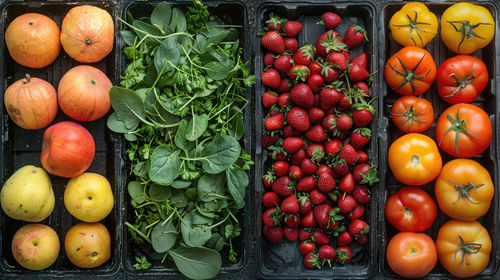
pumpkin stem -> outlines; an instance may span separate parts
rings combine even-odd
[[[92,44],[92,40],[89,38],[88,37],[85,41],[85,42],[87,45],[91,45]]]
[[[25,75],[25,81],[22,82],[25,84],[30,82],[31,77],[27,72]]]

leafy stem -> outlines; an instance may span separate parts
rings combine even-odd
[[[410,39],[413,41],[414,45],[418,45],[417,44],[412,35],[414,30],[416,34],[417,34],[422,46],[424,45],[423,39],[420,34],[420,32],[428,33],[431,34],[435,34],[431,32],[423,29],[418,26],[421,25],[429,26],[432,24],[425,22],[419,22],[417,18],[418,14],[416,10],[415,12],[414,10],[415,14],[414,18],[411,18],[409,14],[406,14],[407,17],[409,21],[409,24],[401,25],[394,25],[392,26],[399,27],[410,27],[409,36],[410,34]]]
[[[400,63],[402,68],[404,72],[398,70],[394,68],[394,66],[389,63],[388,64],[393,71],[400,75],[404,77],[404,79],[400,85],[395,88],[391,89],[396,90],[403,87],[406,83],[410,83],[412,90],[412,95],[415,95],[415,91],[414,82],[415,79],[420,80],[425,79],[428,75],[430,73],[431,69],[422,77],[415,74],[415,72],[419,67],[424,58],[425,58],[426,54],[424,54],[420,59],[413,69],[407,69],[405,65],[399,57],[397,55],[396,57]]]
[[[457,190],[458,194],[457,200],[451,204],[455,204],[459,202],[462,197],[466,199],[468,201],[473,204],[480,204],[480,202],[474,202],[470,199],[469,194],[469,192],[473,189],[476,194],[477,192],[477,188],[478,188],[484,185],[485,184],[480,184],[476,185],[471,183],[468,183],[464,185],[460,185],[456,183],[449,179],[447,180],[454,185],[456,190]]]
[[[402,122],[397,125],[401,129],[406,122],[408,122],[408,131],[411,131],[412,122],[425,123],[427,123],[427,121],[423,121],[418,119],[417,117],[427,112],[427,109],[421,112],[417,113],[416,110],[412,104],[409,109],[408,108],[405,112],[398,114],[394,113],[390,113],[394,116],[398,116],[405,117],[405,118]]]
[[[486,23],[480,22],[476,24],[472,25],[469,20],[466,20],[462,21],[446,21],[451,24],[455,30],[455,31],[460,32],[462,37],[460,42],[459,43],[457,50],[460,51],[460,48],[466,37],[468,41],[472,40],[472,37],[474,37],[485,40],[486,39],[482,37],[475,33],[474,29],[480,26],[481,25],[491,25],[491,23]],[[461,26],[457,27],[458,24],[461,24]]]
[[[456,116],[455,120],[449,113],[447,116],[447,118],[451,124],[451,125],[443,134],[443,136],[439,144],[440,147],[447,133],[453,130],[455,130],[455,144],[456,152],[458,155],[458,151],[459,147],[458,148],[460,133],[463,133],[469,135],[478,139],[482,139],[480,137],[475,135],[471,133],[467,127],[466,121],[460,119],[460,115],[459,113],[460,107],[459,105],[456,112]]]
[[[457,82],[452,86],[457,88],[450,94],[444,97],[451,97],[455,95],[463,89],[469,84],[473,83],[476,77],[475,78],[474,68],[472,68],[463,78],[459,78],[455,73],[451,73],[449,76],[454,78]]]
[[[461,261],[459,265],[460,266],[464,263],[466,254],[475,254],[479,253],[482,247],[482,244],[478,243],[465,243],[463,239],[460,235],[457,235],[456,241],[460,240],[461,243],[454,253],[454,261],[456,264],[456,257],[459,252],[461,252],[462,257]]]

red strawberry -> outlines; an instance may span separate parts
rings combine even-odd
[[[326,194],[334,190],[336,183],[335,179],[329,174],[327,173],[324,173],[320,174],[317,181],[318,187],[318,189],[322,192]]]
[[[322,125],[328,132],[333,133],[334,133],[336,129],[337,118],[336,116],[332,114],[328,114],[326,117],[324,117],[321,123]]]
[[[283,200],[280,207],[283,214],[297,214],[299,210],[299,206],[297,197],[294,195],[290,195],[292,196],[289,196]]]
[[[363,127],[369,124],[374,118],[375,112],[374,108],[370,105],[365,103],[358,103],[354,105],[353,106],[354,109],[353,114],[353,121],[355,126],[359,127]]]
[[[281,161],[285,161],[287,158],[283,151],[273,151],[267,154],[274,160]]]
[[[353,121],[349,116],[343,114],[339,116],[338,115],[336,126],[338,130],[344,131],[348,130],[352,127]]]
[[[315,173],[317,169],[317,165],[310,159],[308,158],[304,158],[301,163],[301,168],[304,175],[311,175]]]
[[[325,164],[321,164],[318,168],[317,170],[317,174],[320,176],[321,174],[325,173],[329,175],[333,178],[339,177],[337,176],[339,175],[335,173],[332,168]]]
[[[303,65],[308,66],[312,63],[314,56],[314,50],[312,45],[306,45],[302,46],[294,55],[293,58],[295,65]]]
[[[327,59],[328,61],[336,66],[337,66],[340,71],[345,72],[347,68],[347,64],[346,59],[343,53],[341,52],[332,52],[328,55]]]
[[[263,95],[262,99],[262,103],[263,107],[268,108],[272,107],[273,105],[277,103],[278,99],[278,97],[276,93],[271,91],[266,91]]]
[[[351,98],[350,98],[346,96],[342,96],[341,100],[339,101],[340,109],[337,105],[337,111],[342,112],[343,112],[351,108],[352,106],[352,102]]]
[[[274,116],[282,113],[280,110],[276,109],[271,109],[268,111],[268,115],[270,116]]]
[[[368,235],[362,235],[362,236],[355,238],[356,243],[358,243],[360,245],[366,244],[368,241]]]
[[[277,89],[277,92],[281,94],[287,93],[291,90],[292,86],[289,80],[287,79],[282,79],[280,85]],[[283,107],[282,105],[279,106]]]
[[[299,227],[301,223],[301,219],[299,215],[295,214],[296,215],[285,215],[285,216],[284,220],[287,226],[291,228],[297,228]]]
[[[349,173],[342,177],[342,178],[339,183],[339,188],[341,192],[344,192],[349,193],[353,191],[355,183],[354,182],[354,178],[352,174],[353,173]]]
[[[284,176],[288,174],[289,165],[288,162],[284,161],[276,161],[273,166],[273,168],[275,172],[278,177]]]
[[[282,23],[286,22],[288,20],[284,19],[283,19],[273,13],[270,13],[270,18],[264,23],[266,23],[266,27],[271,31],[275,31],[280,32],[282,31]]]
[[[312,107],[308,109],[308,115],[311,123],[315,123],[323,119],[324,115],[324,111],[319,108],[315,107]]]
[[[319,205],[325,203],[326,199],[327,199],[326,195],[319,191],[320,190],[315,189],[311,191],[309,195],[310,195],[310,199],[312,204],[315,205]]]
[[[350,63],[350,69],[348,75],[348,77],[351,82],[355,82],[365,80],[370,77],[370,75],[368,71],[360,65],[356,63],[352,63],[351,65]]]
[[[270,66],[274,64],[274,58],[275,54],[272,52],[268,51],[268,53],[267,51],[264,57],[264,65],[266,66]]]
[[[284,25],[284,30],[287,37],[295,37],[302,29],[302,25],[300,22],[296,21],[287,21]]]
[[[310,122],[307,111],[302,108],[296,106],[291,109],[290,110],[287,114],[286,120],[289,125],[296,130],[302,132],[309,130],[310,124]]]
[[[293,102],[299,106],[306,108],[309,108],[313,106],[314,101],[314,97],[311,89],[307,84],[303,83],[300,83],[291,89],[290,94],[290,98]]]
[[[346,61],[349,63],[351,62],[350,54],[349,51],[345,50],[343,51],[342,52],[343,56],[344,55]]]
[[[370,165],[366,163],[361,163],[363,164],[358,164],[353,167],[353,171],[352,171],[354,176],[353,177],[356,183],[360,183],[365,178],[367,174],[370,169]],[[375,169],[375,176],[376,174],[376,168],[374,167],[371,169]],[[373,176],[373,170],[370,175]]]
[[[353,196],[358,203],[361,204],[365,204],[369,202],[371,198],[369,190],[367,185],[363,184],[361,185],[355,185],[353,192],[352,191]]]
[[[277,32],[273,31],[270,31],[261,37],[261,45],[266,49],[279,54],[284,52],[285,51],[284,46],[284,44],[282,36]]]
[[[310,239],[311,235],[310,231],[306,230],[305,228],[301,227],[299,230],[299,240],[302,241],[306,241]],[[299,250],[301,253],[302,255],[302,251],[300,251],[300,247],[301,248],[299,245]],[[314,248],[312,251],[316,250],[315,249],[315,245]],[[310,242],[313,244],[314,246],[314,242]],[[307,245],[308,244],[304,244],[303,246]],[[309,244],[308,246],[310,246]],[[302,242],[301,243],[302,245]],[[307,249],[307,246],[306,247]]]
[[[343,220],[345,218],[341,215],[337,215],[339,211],[339,208],[332,209],[328,204],[323,204],[316,206],[313,210],[314,216],[317,224],[322,230],[326,231],[330,231],[337,227],[339,224],[338,220],[339,221]]]
[[[308,67],[303,65],[294,65],[288,72],[290,79],[298,81],[306,82],[310,75],[310,71]]]
[[[279,87],[281,82],[281,78],[279,72],[273,68],[269,68],[262,73],[261,78],[263,84],[271,88],[277,88]]]
[[[305,135],[307,139],[311,141],[311,142],[320,143],[326,140],[327,138],[326,132],[321,124],[317,124],[315,125],[307,131]]]
[[[371,137],[371,130],[368,128],[362,127],[364,128],[358,128],[353,131],[350,137],[350,144],[357,150],[361,149],[364,146],[370,141]]]
[[[352,243],[353,239],[351,235],[350,235],[348,231],[344,231],[338,235],[337,241],[337,245],[340,246],[346,246]]]
[[[296,228],[291,228],[285,225],[283,228],[283,233],[286,239],[292,242],[296,241],[298,238],[298,229]]]
[[[292,155],[292,157],[290,159],[290,163],[294,165],[301,165],[302,161],[306,158],[306,153],[304,149],[300,149],[299,151]]]
[[[353,88],[357,88],[365,93],[366,96],[370,95],[369,94],[369,89],[368,85],[364,82],[360,81],[362,82],[356,82],[353,86]]]
[[[269,117],[265,119],[265,124],[264,122],[265,128],[268,132],[269,131],[281,130],[283,128],[284,116],[282,113],[272,116],[269,116]]]
[[[307,254],[315,251],[316,249],[315,243],[310,241],[302,241],[304,242],[300,242],[299,248],[299,252],[303,255],[307,255]],[[300,230],[299,232],[299,240],[300,238]]]
[[[271,187],[274,182],[276,178],[274,173],[270,171],[268,171],[266,175],[262,176],[262,180],[265,187]]]
[[[311,74],[307,80],[307,84],[310,86],[311,90],[315,93],[319,92],[321,87],[323,86],[323,78],[320,74],[316,73],[317,74]]]
[[[304,256],[303,262],[305,267],[311,269],[321,268],[321,263],[316,253],[312,252]]]
[[[321,157],[321,159],[324,155],[324,147],[322,144],[318,143],[311,143],[307,148],[306,152],[306,156],[311,159],[315,156],[317,157]],[[315,161],[313,160],[312,160],[313,162]]]
[[[297,166],[293,165],[291,166],[290,166],[288,175],[293,179],[298,180],[300,180],[303,176],[302,170]]]
[[[333,168],[335,172],[339,175],[344,176],[349,172],[349,167],[344,161],[340,161],[336,163]]]
[[[291,59],[292,61],[292,56],[285,54],[280,54],[279,57],[274,60],[274,68],[281,72],[286,74],[289,72],[293,65]]]
[[[283,39],[285,50],[289,51],[293,53],[297,52],[298,48],[299,50],[299,45],[297,39],[295,38],[285,38]]]
[[[321,89],[320,94],[320,108],[326,111],[332,108],[339,102],[342,97],[342,94],[336,89],[328,86]]]
[[[340,73],[329,63],[325,63],[321,71],[321,74],[324,80],[325,85],[326,84],[330,84],[340,79]]]
[[[357,161],[358,157],[357,153],[353,146],[349,144],[345,144],[340,151],[339,155],[339,159],[344,161],[347,165],[351,165],[355,163]]]
[[[356,208],[357,204],[356,200],[350,195],[349,194],[345,194],[341,196],[338,201],[338,206],[340,210],[341,213],[346,214],[350,213],[351,212]]]
[[[308,196],[307,195],[303,195],[305,196],[301,196],[298,200],[299,204],[299,212],[301,215],[305,215],[312,211],[313,207]]]
[[[332,246],[328,245],[324,245],[320,247],[318,255],[320,260],[322,261],[322,265],[325,265],[327,262],[330,268],[331,266],[331,261],[335,259],[335,254],[336,256],[335,250]]]
[[[315,230],[312,234],[314,241],[319,244],[327,244],[330,242],[330,238],[324,232],[320,230]]]
[[[283,137],[287,138],[292,137],[296,137],[301,135],[302,134],[298,131],[294,129],[289,125],[287,125],[283,128],[282,133],[283,131]]]
[[[343,264],[349,263],[352,259],[352,251],[350,247],[346,246],[338,246],[336,250],[336,259],[338,263]]]
[[[287,197],[293,194],[294,188],[292,181],[288,176],[284,176],[276,179],[274,183],[272,185],[272,189],[274,192],[282,197]]]
[[[365,69],[367,68],[367,57],[366,53],[363,52],[363,53],[354,58],[353,58],[351,62],[359,65]]]
[[[308,192],[316,188],[317,182],[316,184],[316,179],[312,176],[306,176],[300,180],[297,184],[296,187],[297,191],[304,192]]]
[[[368,159],[368,155],[363,151],[359,150],[357,151],[358,155],[358,158],[359,156],[357,163],[366,163]]]
[[[360,219],[356,219],[356,220],[351,221],[349,225],[349,233],[353,236],[355,240],[360,237],[364,235],[368,235],[370,231],[370,226],[364,221]]]
[[[361,218],[364,215],[365,209],[364,205],[360,204],[358,204],[354,210],[350,213],[346,215],[349,220],[353,220]],[[355,189],[356,191],[356,186]],[[353,193],[354,195],[354,190]]]
[[[289,154],[294,154],[300,150],[303,146],[304,143],[303,142],[302,138],[296,137],[287,137],[283,142],[283,147],[285,151]]]
[[[263,234],[264,236],[269,242],[274,243],[280,243],[283,238],[283,231],[281,227],[270,227],[264,226],[263,229]]]
[[[368,41],[367,33],[366,32],[362,27],[355,25],[351,25],[347,30],[345,36],[345,41],[346,45],[350,48],[354,48],[356,46],[360,44],[365,40]]]
[[[263,205],[267,208],[270,208],[275,207],[279,205],[281,201],[281,199],[276,193],[272,192],[265,192],[262,197],[262,201]]]
[[[342,37],[339,33],[335,31],[330,30],[326,32],[319,36],[315,44],[316,49],[318,54],[325,57],[329,53],[332,51],[341,51],[345,50],[347,46],[344,42],[343,38]]]
[[[279,208],[275,207],[274,207],[266,210],[263,214],[263,224],[269,227],[274,227],[280,224],[282,219],[282,214]]]
[[[340,25],[341,21],[342,21],[340,16],[338,14],[331,12],[327,12],[322,15],[322,24],[324,24],[326,29],[329,30],[334,29],[338,26]]]
[[[336,156],[339,152],[341,149],[341,144],[340,140],[336,139],[333,139],[333,140],[325,142],[325,150],[327,155],[332,156]]]
[[[310,211],[309,213],[302,217],[302,226],[306,228],[316,227],[316,222],[314,218],[313,211]]]
[[[270,135],[264,132],[262,134],[262,147],[265,149],[274,144],[279,138],[279,134]]]
[[[308,67],[309,67],[311,74],[312,75],[317,74],[321,74],[321,70],[323,69],[323,66],[318,63],[319,62],[313,60],[309,65]]]
[[[282,108],[288,106],[290,104],[289,101],[290,98],[289,93],[283,93],[278,96],[278,105]]]

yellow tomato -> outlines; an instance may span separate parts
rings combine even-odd
[[[469,54],[488,45],[494,36],[495,30],[495,22],[490,12],[485,8],[481,6],[472,4],[466,2],[462,2],[453,5],[446,9],[441,18],[441,37],[445,45],[453,52],[461,54]]]
[[[405,4],[402,9],[395,13],[392,17],[389,24],[393,38],[400,44],[406,46],[416,46],[422,48],[435,37],[438,31],[438,21],[436,15],[428,10],[428,8],[424,4],[417,2],[410,2],[412,3]]]

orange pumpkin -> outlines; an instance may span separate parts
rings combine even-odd
[[[60,51],[60,43],[59,39],[60,33],[59,29],[55,22],[48,17],[37,13],[27,13],[16,18],[8,25],[5,35],[5,39],[7,47],[12,58],[18,63],[24,66],[32,68],[42,68],[52,63],[57,57]]]
[[[13,84],[8,87],[4,95],[4,102],[8,113],[12,120],[19,126],[25,129],[39,129],[44,127],[51,123],[56,117],[58,110],[56,89],[51,84],[44,80],[37,78],[32,78],[26,73],[26,77],[13,83]]]
[[[93,121],[100,118],[106,114],[110,108],[110,102],[109,91],[112,85],[106,74],[94,67],[86,65],[81,65],[73,68],[66,73],[59,82],[58,89],[58,97],[59,105],[63,112],[73,119],[80,121]]]
[[[114,23],[109,13],[101,8],[87,5],[83,5],[71,9],[65,17],[62,24],[60,40],[64,49],[69,56],[82,63],[91,63],[99,61],[109,54],[112,51],[114,42]]]

